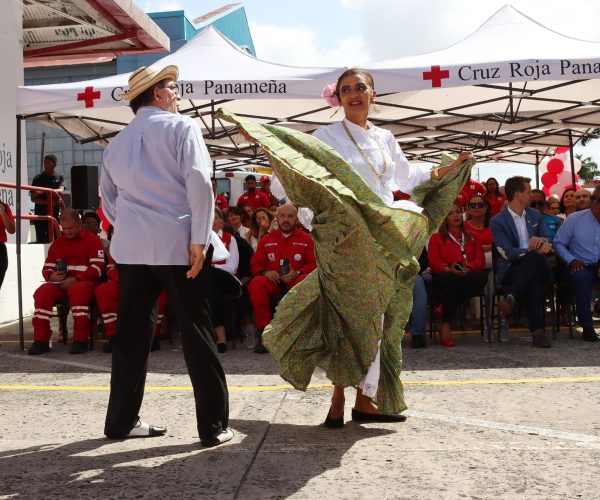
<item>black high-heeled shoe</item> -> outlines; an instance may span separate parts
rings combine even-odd
[[[339,418],[332,418],[330,417],[331,407],[324,423],[325,427],[333,429],[336,428],[342,428],[344,425],[344,420],[343,416]]]

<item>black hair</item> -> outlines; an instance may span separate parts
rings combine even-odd
[[[256,177],[254,175],[250,174],[251,175],[246,176],[245,181],[246,182],[251,181],[249,180],[254,181],[256,182]]]
[[[520,176],[515,176],[506,180],[505,185],[505,193],[509,202],[513,200],[516,193],[519,192],[523,192],[527,189],[525,185],[531,182],[531,178]]]

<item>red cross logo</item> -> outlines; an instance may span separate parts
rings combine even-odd
[[[77,94],[77,101],[85,101],[85,108],[89,108],[94,106],[94,99],[100,99],[101,95],[101,91],[93,91],[93,86],[85,87],[85,92]]]
[[[449,78],[450,74],[449,75],[449,70],[440,70],[440,66],[431,66],[431,71],[427,71],[423,72],[423,80],[432,80],[432,88],[441,87],[441,83],[442,79]]]

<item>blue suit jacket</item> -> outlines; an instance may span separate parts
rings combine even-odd
[[[490,224],[494,245],[498,253],[496,265],[496,280],[498,284],[502,282],[503,278],[511,263],[525,255],[529,250],[520,248],[518,232],[515,224],[508,208],[504,208],[500,213],[491,219]],[[548,238],[549,234],[548,230],[543,220],[543,216],[538,210],[530,208],[525,208],[525,214],[526,224],[528,232],[530,238],[534,236]]]

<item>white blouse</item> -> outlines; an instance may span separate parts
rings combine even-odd
[[[365,182],[381,199],[386,205],[421,212],[421,208],[409,200],[393,201],[393,191],[398,189],[406,193],[410,194],[417,185],[431,178],[431,171],[427,165],[409,163],[393,135],[389,130],[374,126],[371,122],[367,122],[367,130],[345,119],[345,123],[356,142],[373,164],[378,173],[382,173],[384,166],[383,156],[387,164],[387,169],[381,179],[375,175],[359,151],[346,132],[341,122],[321,127],[314,132],[314,136],[334,148],[355,170]]]

